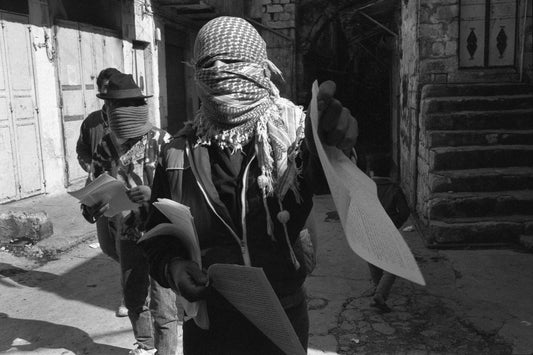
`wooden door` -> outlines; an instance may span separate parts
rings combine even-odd
[[[64,146],[67,180],[67,185],[87,176],[87,174],[79,165],[76,152],[76,145],[79,135],[81,122],[86,116],[84,97],[83,76],[80,60],[81,56],[81,50],[80,45],[81,39],[77,23],[68,23],[64,21],[59,21],[56,27],[57,49],[57,66],[60,92],[61,98],[60,105],[63,123],[63,142]]]
[[[69,21],[57,20],[55,30],[57,41],[57,59],[58,75],[61,99],[61,109],[63,124],[63,138],[66,164],[67,184],[71,184],[86,177],[87,173],[81,169],[77,160],[76,147],[82,121],[93,111],[100,109],[103,102],[96,97],[97,90],[96,79],[100,71],[108,67],[114,67],[123,72],[123,64],[122,41],[115,32],[93,26]]]
[[[1,31],[0,40],[0,158],[3,168],[0,174],[0,183],[2,187],[0,194],[0,201],[4,202],[22,198],[44,192],[44,186],[37,100],[36,100],[30,27],[26,16],[0,12]]]

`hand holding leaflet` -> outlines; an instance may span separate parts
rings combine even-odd
[[[139,208],[139,205],[131,201],[128,197],[126,193],[127,190],[124,184],[107,174],[103,174],[86,186],[81,189],[74,191],[69,191],[68,193],[79,200],[82,205],[92,206],[101,202],[108,203],[110,207],[104,214],[104,216],[111,217],[123,211],[135,210],[135,209]]]
[[[143,241],[162,234],[175,236],[182,244],[187,251],[191,260],[197,263],[200,268],[202,267],[201,258],[201,253],[197,235],[194,226],[193,218],[188,207],[184,205],[169,199],[159,199],[152,204],[165,215],[171,223],[161,223],[146,233],[140,238],[139,242]],[[209,329],[209,321],[205,301],[190,302],[180,295],[177,296],[188,316],[192,318],[201,329]]]
[[[389,272],[419,284],[426,285],[423,277],[409,248],[381,205],[377,196],[376,184],[367,176],[340,150],[334,147],[322,145],[317,133],[318,119],[318,109],[317,105],[318,83],[314,81],[312,91],[312,98],[310,106],[310,113],[313,135],[318,154],[347,240],[353,251],[365,260]]]
[[[212,264],[207,271],[211,285],[227,300],[282,350],[289,355],[301,355],[306,353],[303,348],[288,318],[264,273],[261,268],[227,264]],[[152,229],[141,238],[139,242],[149,239],[161,234],[172,235],[179,239],[193,261],[201,267],[201,253],[197,235],[194,227],[193,218],[188,207],[168,199],[158,199],[154,204],[172,223],[162,223]],[[205,301],[191,302],[179,296],[188,316],[192,317],[198,326],[204,329],[208,329],[209,323]]]

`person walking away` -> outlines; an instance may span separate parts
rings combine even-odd
[[[184,127],[164,149],[156,169],[151,200],[170,198],[189,206],[202,252],[202,266],[206,268],[215,263],[238,264],[262,268],[296,332],[303,347],[307,349],[309,323],[305,291],[302,286],[306,276],[304,257],[295,246],[311,209],[314,189],[325,182],[313,141],[310,123],[302,108],[279,96],[279,92],[271,80],[271,75],[280,75],[279,69],[268,60],[265,42],[251,24],[240,18],[223,16],[213,19],[201,28],[195,41],[194,58],[195,75],[201,106],[194,120]],[[202,329],[192,320],[185,320],[183,326],[183,346],[185,355],[210,354],[282,354],[279,349],[214,289],[208,286],[206,272],[188,258],[184,248],[174,236],[161,234],[140,243],[149,258],[151,274],[162,286],[171,288],[190,301],[205,299],[210,323],[209,329]],[[322,83],[318,98],[320,112],[319,133],[325,143],[346,150],[352,149],[357,137],[356,121],[333,96],[335,89],[333,82]],[[148,229],[169,221],[152,206],[147,224]]]
[[[108,172],[124,184],[127,189],[130,200],[140,205],[138,209],[119,214],[112,222],[118,223],[117,229],[120,231],[119,250],[124,298],[136,341],[136,347],[129,353],[135,355],[151,354],[168,355],[175,355],[178,344],[178,321],[175,295],[171,290],[161,287],[158,282],[149,277],[148,261],[137,243],[142,234],[147,214],[156,162],[162,146],[170,137],[166,132],[153,126],[148,119],[148,109],[146,98],[134,81],[131,75],[116,73],[110,77],[106,92],[97,96],[105,100],[109,119],[110,133],[103,137],[95,155],[95,164],[98,168]],[[97,219],[110,207],[106,204],[99,204],[91,209],[93,217]]]
[[[396,227],[399,228],[403,225],[410,215],[410,211],[404,194],[399,185],[390,178],[390,168],[391,164],[390,159],[386,156],[378,156],[370,157],[367,161],[367,168],[368,174],[376,184],[377,190],[378,198],[386,212]],[[373,265],[374,264],[368,263],[371,276],[375,288],[374,290],[372,306],[377,308],[386,313],[391,312],[391,308],[386,303],[395,280],[396,276]]]
[[[90,183],[103,172],[99,170],[95,171],[95,167],[93,163],[93,155],[101,141],[103,136],[109,133],[109,126],[105,102],[101,109],[90,113],[83,121],[80,128],[80,134],[76,146],[77,159],[82,169],[88,173],[86,184]],[[111,229],[107,217],[103,216],[95,222],[87,216],[86,210],[82,210],[82,213],[89,222],[96,224],[97,238],[102,252],[118,263],[119,262],[118,247],[118,238],[116,235],[116,230]],[[96,81],[98,93],[103,93],[107,88],[107,84],[110,76],[115,73],[120,73],[116,68],[106,68],[101,71],[98,76]],[[127,311],[122,298],[120,304],[116,312],[117,317],[127,317]]]

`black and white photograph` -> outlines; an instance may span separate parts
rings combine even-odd
[[[0,355],[533,355],[533,0],[0,0],[0,299]]]

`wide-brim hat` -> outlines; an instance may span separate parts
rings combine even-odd
[[[101,99],[117,100],[130,99],[135,99],[148,98],[154,95],[144,95],[139,87],[135,82],[132,75],[118,72],[114,74],[110,77],[108,82],[96,96]]]

